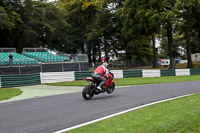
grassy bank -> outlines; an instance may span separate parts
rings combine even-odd
[[[22,92],[20,89],[12,88],[0,88],[0,101],[12,98],[13,97],[20,95]]]
[[[187,69],[187,63],[183,63],[185,64],[176,64],[176,69]],[[169,66],[160,65],[155,68],[153,68],[151,67],[147,69],[169,69]],[[195,61],[197,62],[193,62],[193,68],[200,68],[200,62],[199,62]]]
[[[200,75],[193,75],[189,76],[176,76],[162,77],[146,78],[141,78],[143,77],[137,78],[128,78],[118,79],[114,79],[116,86],[122,86],[133,85],[150,84],[161,83],[176,82],[191,81],[195,81],[200,80]],[[89,84],[88,82],[82,80],[82,81],[63,82],[57,83],[48,83],[47,85],[64,86],[85,86]]]
[[[196,95],[189,96],[182,98],[157,104],[121,115],[111,118],[92,124],[76,129],[69,131],[69,133],[103,133],[101,132],[108,133],[176,133],[199,133],[200,131],[200,118],[199,120],[200,114],[200,94],[194,94]]]

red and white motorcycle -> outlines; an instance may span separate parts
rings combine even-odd
[[[90,100],[92,99],[94,95],[98,95],[98,94],[106,92],[110,94],[115,90],[115,85],[114,80],[113,82],[114,77],[113,73],[109,72],[112,77],[108,79],[106,84],[104,85],[107,87],[102,87],[106,89],[105,90],[101,90],[101,92],[97,87],[99,86],[99,82],[96,80],[90,77],[88,78],[87,76],[85,79],[86,81],[90,81],[91,82],[90,85],[84,87],[83,92],[82,90],[82,95],[85,100]]]

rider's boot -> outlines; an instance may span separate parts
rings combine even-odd
[[[96,96],[97,95],[101,93],[102,92],[104,91],[100,88],[96,88],[95,91]]]
[[[106,87],[107,86],[103,85],[101,86],[101,90],[99,91],[104,92],[106,91]]]

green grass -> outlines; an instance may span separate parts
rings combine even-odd
[[[175,76],[161,77],[145,78],[130,78],[114,79],[114,81],[116,86],[120,86],[135,85],[148,84],[161,83],[176,82],[191,81],[195,81],[200,80],[200,75],[192,75],[190,76]],[[84,81],[71,81],[73,82],[68,82],[52,83],[48,83],[48,85],[63,86],[85,86],[89,84],[88,82]]]
[[[161,103],[150,106],[137,110],[124,114],[95,123],[79,128],[69,131],[67,132],[72,133],[103,133],[101,132],[108,133],[199,133],[200,131],[200,98],[200,94],[196,94],[194,95],[185,97],[174,100]]]
[[[14,88],[0,88],[0,101],[12,98],[13,97],[20,95],[22,92],[20,89]]]

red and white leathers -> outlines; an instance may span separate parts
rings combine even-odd
[[[96,68],[96,69],[92,74],[92,78],[93,78],[101,83],[98,85],[104,90],[103,86],[104,86],[107,81],[107,78],[111,78],[112,77],[109,73],[109,70],[106,68],[107,64],[104,64],[100,66]]]
[[[103,65],[102,65],[98,67],[97,68],[94,72],[99,74],[104,77],[110,78],[113,77],[109,74],[109,70]]]

